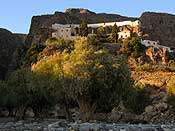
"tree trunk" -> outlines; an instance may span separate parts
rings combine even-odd
[[[80,113],[80,117],[83,122],[90,121],[88,120],[93,120],[94,113],[96,109],[96,103],[94,103],[91,105],[86,99],[80,98],[78,101]]]
[[[8,113],[8,117],[13,117],[14,116],[13,113],[13,108],[10,108],[9,106],[8,110],[9,114]]]

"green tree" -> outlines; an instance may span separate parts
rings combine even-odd
[[[106,35],[105,27],[102,26],[98,28],[97,31],[97,35],[100,37],[102,37]]]
[[[148,91],[144,88],[134,87],[130,88],[129,89],[126,93],[126,94],[123,99],[124,103],[124,105],[127,109],[133,113],[138,114],[142,113],[143,111],[144,113],[145,108],[150,102],[150,95]]]
[[[17,105],[17,97],[16,93],[15,93],[13,88],[9,86],[8,85],[7,81],[0,81],[0,107],[5,108],[9,111],[9,115],[8,116],[12,117],[13,115],[13,111],[14,109]]]
[[[51,74],[57,78],[59,82],[58,83],[59,86],[56,86],[57,92],[62,94],[66,97],[74,99],[78,103],[81,115],[82,120],[86,121],[92,118],[95,111],[99,108],[102,103],[108,105],[110,104],[110,108],[120,101],[125,90],[129,85],[129,79],[128,70],[124,69],[126,67],[126,63],[121,64],[122,60],[108,53],[108,51],[103,49],[99,49],[95,46],[89,45],[86,39],[84,38],[75,41],[75,49],[71,53],[67,53],[63,52],[62,54],[56,54],[47,58],[47,59],[39,61],[33,68],[33,71],[39,73]],[[108,108],[104,110],[109,110]]]
[[[30,48],[28,50],[26,55],[27,63],[36,63],[38,59],[39,53],[43,51],[43,50],[46,46],[43,44],[39,43],[37,44],[32,44]]]
[[[168,104],[170,105],[172,110],[175,111],[175,77],[172,77],[170,81],[168,82],[167,87],[168,96],[167,99]]]
[[[112,41],[115,43],[117,43],[118,37],[118,29],[116,24],[116,22],[112,28]]]
[[[34,112],[36,117],[41,117],[43,109],[47,109],[54,102],[50,94],[49,89],[51,83],[50,82],[48,76],[46,76],[34,73],[27,69],[21,69],[12,73],[10,77],[7,81],[8,85],[15,95],[17,100],[16,101],[16,106],[17,110],[21,112],[20,117],[20,118],[24,119],[25,113],[28,107],[30,107],[32,108]]]
[[[126,39],[124,40],[120,49],[121,52],[128,55],[129,56],[135,57],[136,58],[140,56],[145,49],[145,46],[140,43],[135,37],[131,37],[133,38]]]
[[[81,24],[80,25],[80,36],[85,37],[89,36],[88,35],[88,31],[87,20],[85,19],[83,19]]]

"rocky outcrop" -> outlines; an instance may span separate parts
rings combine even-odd
[[[26,45],[30,46],[31,44],[32,43],[43,42],[48,38],[51,36],[52,29],[50,28],[52,24],[56,23],[67,24],[72,23],[77,24],[81,23],[82,19],[86,18],[89,24],[90,23],[108,22],[115,21],[123,21],[130,20],[132,21],[140,18],[137,18],[127,17],[115,14],[111,14],[101,13],[98,14],[94,12],[90,11],[86,9],[78,9],[70,8],[63,12],[56,12],[53,14],[47,15],[35,16],[32,18],[30,30],[26,40]],[[175,25],[175,16],[170,14],[162,13],[146,12],[141,15],[140,19],[141,23],[141,29],[136,29],[141,32],[143,39],[148,39],[157,41],[158,39],[160,43],[160,44],[170,46],[175,46],[175,42],[174,44],[175,38],[175,29],[174,31]]]
[[[132,71],[132,77],[135,81],[140,83],[144,85],[149,85],[158,87],[162,87],[162,88],[167,86],[167,84],[171,79],[171,78],[175,76],[175,73],[173,72],[169,72],[157,71],[153,72],[139,71]]]
[[[136,18],[134,18],[122,16],[115,14],[109,14],[101,13],[97,14],[94,12],[90,11],[86,9],[78,9],[68,8],[64,13],[62,12],[56,12],[52,15],[49,15],[35,16],[32,18],[30,30],[26,40],[26,44],[29,46],[33,43],[42,42],[46,40],[47,38],[51,36],[51,34],[52,30],[50,29],[51,25],[55,23],[68,24],[74,23],[75,24],[80,24],[83,19],[86,18],[89,24],[90,23],[97,23],[104,22],[119,21],[132,20],[136,20]]]
[[[143,38],[157,41],[158,39],[161,45],[171,46],[175,46],[175,15],[174,15],[163,13],[146,12],[142,14],[140,18],[141,23],[141,27]]]
[[[161,48],[149,47],[149,48],[145,50],[145,54],[149,57],[153,64],[163,64],[163,65],[167,64],[167,52],[165,48]]]
[[[18,67],[19,66],[21,57],[23,53],[23,44],[21,39],[12,33],[7,30],[3,29],[0,29],[0,79],[4,79],[7,73],[12,71]]]
[[[24,45],[25,47],[25,43],[27,36],[27,34],[14,33],[14,35],[20,39]]]

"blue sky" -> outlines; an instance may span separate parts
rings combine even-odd
[[[142,12],[147,11],[164,12],[168,13],[175,14],[175,0],[2,0],[0,6],[0,28],[5,28],[13,32],[22,33],[28,33],[31,21],[32,16],[37,15],[47,14],[51,14],[55,12],[56,11],[63,11],[67,8],[88,8],[88,9],[98,13],[113,13],[128,16],[134,16],[138,17],[140,16]]]

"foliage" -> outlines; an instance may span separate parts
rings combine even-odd
[[[136,69],[136,71],[167,71],[174,72],[175,70],[175,65],[171,64],[164,66],[166,65],[153,65],[146,63],[145,64],[137,66]]]
[[[70,53],[64,52],[60,54],[56,54],[47,58],[47,59],[39,61],[34,67],[33,65],[33,71],[38,73],[51,74],[57,77],[58,81],[61,81],[62,87],[57,90],[57,92],[64,92],[65,96],[69,97],[73,99],[78,102],[80,109],[81,115],[83,120],[89,120],[92,116],[92,115],[100,105],[104,104],[109,105],[109,108],[112,108],[115,103],[119,102],[123,94],[123,93],[128,86],[129,82],[128,76],[128,70],[124,69],[126,67],[126,63],[121,65],[122,60],[108,53],[107,50],[99,49],[95,46],[89,44],[85,38],[80,39],[75,41],[75,49]],[[105,112],[110,110],[105,108]]]
[[[51,84],[49,80],[48,82],[48,78],[49,77],[38,74],[36,74],[26,69],[23,69],[13,72],[7,81],[7,87],[6,85],[7,90],[12,90],[10,91],[14,93],[9,95],[15,100],[15,106],[13,107],[23,110],[23,113],[20,115],[24,115],[27,108],[30,107],[32,108],[35,114],[35,115],[40,117],[41,115],[40,113],[45,109],[52,105],[54,102],[49,92],[48,86],[49,87],[50,87],[49,84]],[[9,105],[8,102],[7,104]]]
[[[130,88],[126,94],[124,98],[124,104],[127,109],[134,113],[138,114],[142,113],[147,105],[149,104],[150,100],[150,96],[148,91],[145,90],[147,89],[136,87],[132,87],[134,88]]]
[[[68,40],[63,39],[59,39],[55,38],[52,37],[52,38],[47,39],[45,43],[46,46],[55,46],[61,50],[62,51],[66,49],[69,53],[72,49],[73,51],[73,42]]]
[[[95,46],[99,45],[98,46],[103,43],[111,43],[112,41],[112,37],[109,35],[100,36],[98,35],[92,35],[94,36],[89,36],[87,40],[89,41],[86,41],[90,44],[97,45]]]
[[[98,28],[97,29],[97,34],[100,38],[101,37],[106,35],[106,32],[105,27],[101,26]]]
[[[171,105],[173,111],[175,111],[175,77],[171,77],[173,78],[168,82],[167,87],[168,96],[167,101],[169,105]]]
[[[94,35],[90,36],[87,37],[87,42],[88,44],[96,46],[99,45],[99,41],[100,43],[98,36]]]
[[[88,31],[87,20],[85,19],[83,19],[81,24],[80,25],[80,36],[85,37],[89,36],[88,35]]]
[[[45,45],[40,43],[36,43],[38,44],[32,44],[30,48],[28,50],[26,56],[27,62],[32,63],[36,63],[38,59],[39,53],[42,52],[45,47]]]
[[[132,56],[136,58],[139,57],[144,50],[145,48],[145,46],[140,43],[136,38],[133,37],[129,39],[125,39],[122,44],[122,46],[120,50],[121,52],[128,55],[128,56]]]
[[[9,109],[14,108],[17,104],[17,98],[16,100],[17,95],[16,95],[14,91],[13,93],[13,88],[9,87],[8,86],[7,82],[3,81],[0,81],[0,107],[8,108]]]
[[[117,43],[118,37],[118,31],[116,23],[115,23],[113,27],[112,28],[112,41],[115,43]]]

